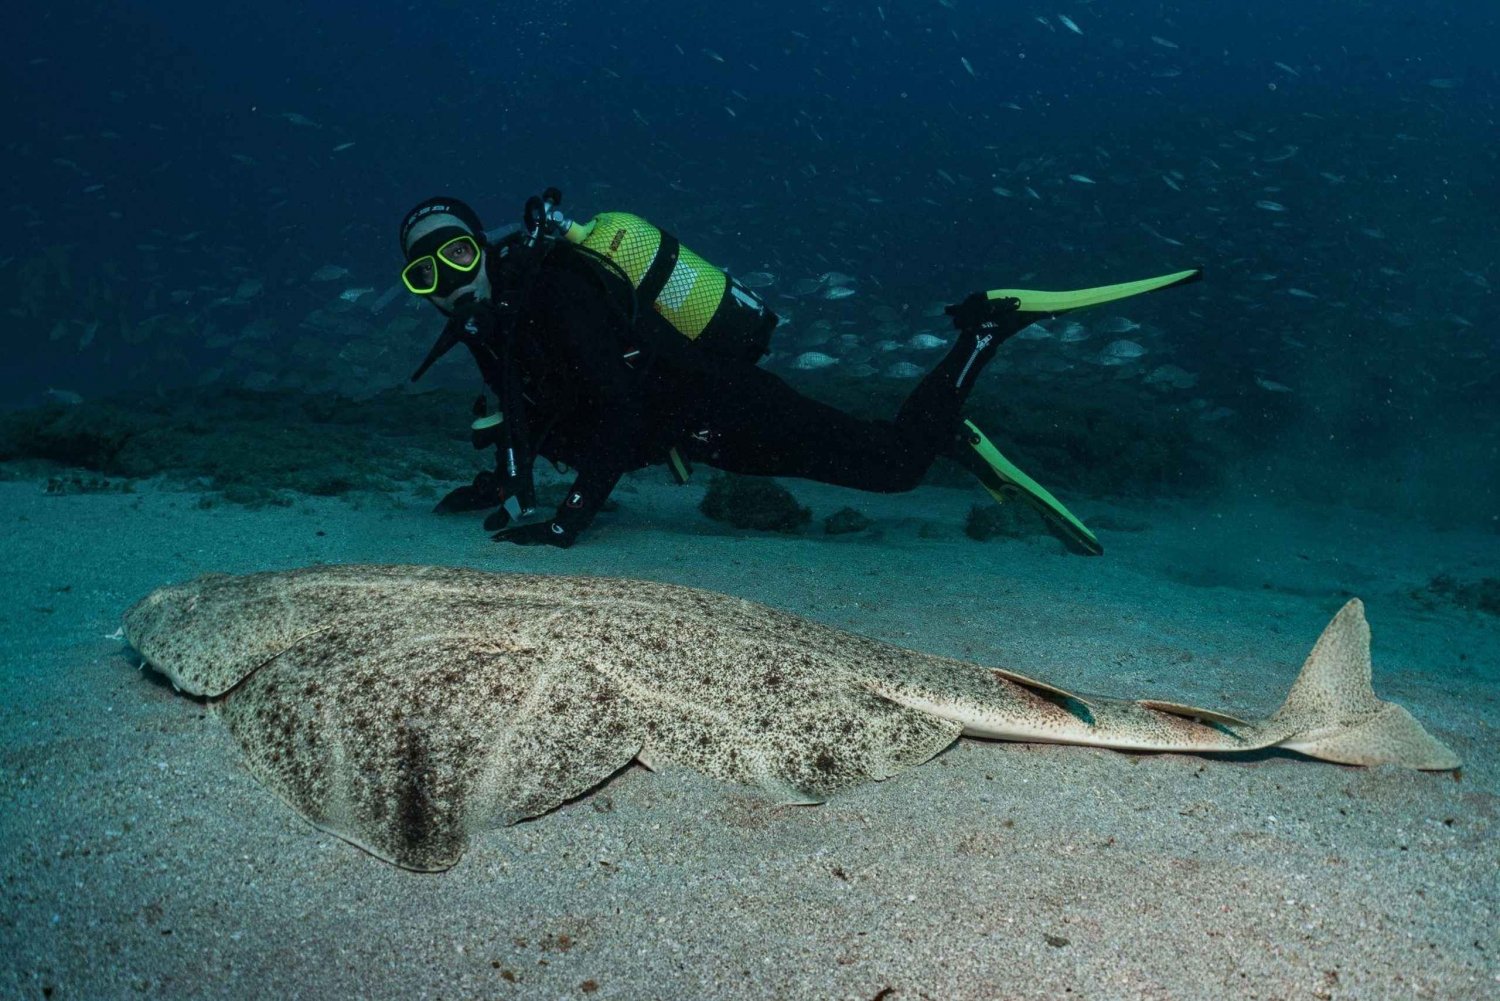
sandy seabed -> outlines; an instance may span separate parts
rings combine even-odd
[[[739,998],[970,999],[1053,998],[1475,999],[1500,997],[1500,847],[1494,730],[1500,704],[1500,619],[1413,597],[1434,574],[1497,575],[1497,535],[1438,531],[1354,511],[1279,507],[1250,497],[1219,507],[1079,505],[1111,525],[1103,559],[1068,557],[1050,537],[973,543],[960,528],[978,492],[932,488],[890,498],[790,483],[819,518],[848,503],[876,520],[859,536],[769,536],[727,532],[695,511],[702,488],[663,486],[653,472],[624,483],[620,508],[571,551],[492,544],[474,518],[429,515],[430,499],[312,500],[253,512],[146,485],[138,493],[48,497],[32,479],[0,483],[0,603],[0,998]],[[207,572],[288,568],[316,562],[452,563],[486,569],[624,575],[715,588],[903,645],[1013,668],[1082,692],[1173,699],[1246,715],[1276,707],[1319,631],[1350,594],[1363,597],[1374,632],[1375,685],[1465,758],[1461,775],[1340,767],[1273,752],[1235,760],[964,740],[926,766],[815,807],[784,807],[695,775],[633,768],[552,814],[481,837],[453,870],[432,876],[398,870],[309,825],[253,780],[208,706],[175,693],[113,635],[125,608],[156,586]]]

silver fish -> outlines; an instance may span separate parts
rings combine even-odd
[[[1194,387],[1198,380],[1197,376],[1173,365],[1161,365],[1145,377],[1144,382],[1148,385],[1167,387],[1178,389],[1186,389]]]
[[[807,371],[819,370],[838,364],[838,359],[821,352],[809,351],[799,355],[792,361],[792,367],[798,370]]]
[[[1126,334],[1140,329],[1140,324],[1125,317],[1116,316],[1105,319],[1099,326],[1100,331],[1110,334]]]
[[[310,280],[316,282],[324,282],[335,281],[346,276],[350,273],[348,268],[332,264],[328,264],[319,268],[310,276]]]
[[[1089,335],[1083,324],[1076,321],[1068,321],[1058,335],[1058,340],[1063,343],[1077,343],[1087,339]]]
[[[1134,341],[1122,339],[1113,342],[1106,346],[1100,353],[1097,360],[1100,364],[1113,366],[1125,364],[1146,354],[1146,349],[1140,344]]]
[[[767,287],[776,283],[777,279],[775,274],[762,271],[757,271],[738,276],[738,281],[747,288],[756,289]]]

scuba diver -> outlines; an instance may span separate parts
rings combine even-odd
[[[555,188],[527,201],[521,227],[488,237],[475,210],[453,197],[428,198],[408,212],[400,226],[403,283],[449,319],[413,380],[459,343],[469,350],[498,406],[492,413],[484,394],[475,402],[474,446],[496,448],[497,466],[442,498],[438,512],[499,508],[484,521],[498,542],[569,547],[588,526],[625,472],[665,462],[684,483],[694,461],[736,474],[795,477],[876,492],[904,492],[916,487],[939,454],[970,467],[997,500],[1016,495],[1036,506],[1054,532],[1079,553],[1103,552],[1094,535],[1048,492],[1009,462],[961,411],[976,379],[1004,341],[1034,322],[1069,310],[1196,279],[1197,270],[1123,285],[1063,293],[1002,290],[975,293],[947,309],[958,335],[948,353],[914,388],[892,420],[862,420],[802,394],[759,365],[779,320],[757,295],[643,219],[624,213],[605,213],[584,224],[567,219]],[[552,517],[529,521],[537,508],[532,467],[537,456],[576,470],[576,479]]]

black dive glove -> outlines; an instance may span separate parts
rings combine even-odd
[[[1002,341],[1017,333],[1040,318],[1035,314],[1019,312],[1020,300],[1013,297],[989,299],[985,292],[974,292],[960,303],[946,306],[944,312],[952,318],[953,325],[960,331],[979,333],[994,333]]]
[[[498,542],[503,541],[525,546],[548,545],[560,548],[569,548],[576,539],[576,534],[568,531],[557,521],[546,521],[527,524],[501,530],[493,535],[493,540]]]

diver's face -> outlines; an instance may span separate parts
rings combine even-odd
[[[404,284],[414,294],[428,299],[443,312],[451,315],[472,302],[490,298],[490,283],[485,271],[485,251],[482,240],[447,218],[439,215],[417,223],[409,237],[408,261],[400,273]]]
[[[466,264],[477,261],[477,265],[464,276],[469,280],[464,284],[450,290],[447,281],[443,283],[438,292],[428,297],[441,311],[450,315],[468,308],[477,302],[488,301],[491,296],[491,285],[485,267],[485,254],[483,250],[479,251],[476,257],[466,250],[469,255],[468,261],[464,262],[454,261],[455,264]],[[449,271],[450,281],[454,273]]]

